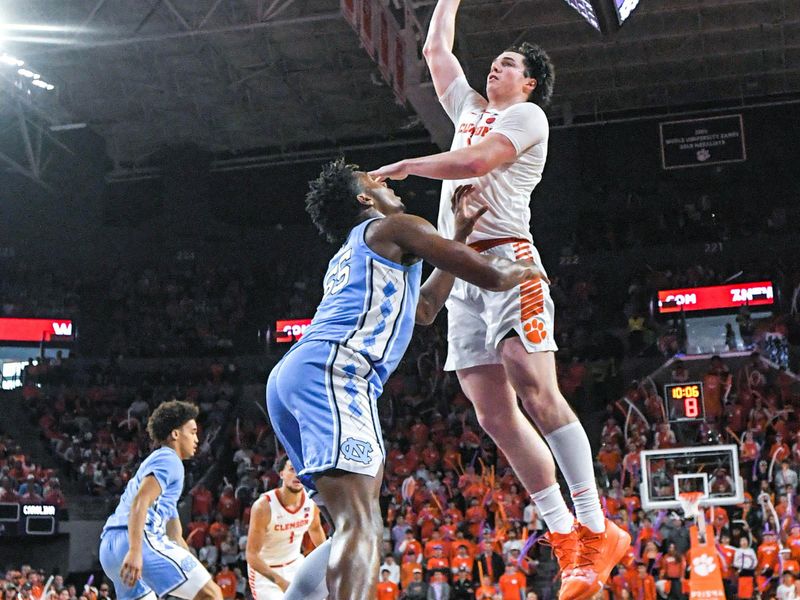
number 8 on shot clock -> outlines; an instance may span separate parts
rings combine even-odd
[[[705,420],[705,409],[703,399],[703,387],[702,382],[688,382],[684,383],[672,383],[664,385],[664,395],[665,409],[669,422],[701,421]]]

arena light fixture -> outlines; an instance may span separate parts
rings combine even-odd
[[[5,65],[20,67],[24,66],[25,62],[13,56],[3,52],[0,56],[0,63],[7,64]]]
[[[20,87],[20,83],[30,79],[30,84],[40,89],[47,91],[51,91],[55,89],[55,85],[43,80],[41,75],[29,68],[25,67],[26,62],[8,53],[4,52],[0,54],[0,68],[4,65],[9,67],[16,68],[16,75],[20,76],[25,79],[17,79],[17,87]]]

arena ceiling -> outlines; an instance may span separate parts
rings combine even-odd
[[[0,64],[0,114],[29,128],[19,145],[18,165],[33,171],[37,136],[59,143],[58,125],[84,123],[104,138],[117,170],[146,166],[154,154],[166,146],[191,144],[210,151],[226,165],[248,164],[253,155],[301,157],[326,148],[427,138],[445,144],[451,127],[436,103],[419,51],[435,0],[370,0],[374,12],[391,13],[409,47],[404,54],[405,81],[402,104],[364,47],[337,0],[6,0],[0,8],[0,49],[21,59],[57,87],[54,91],[20,89],[16,69]],[[800,3],[796,0],[644,0],[620,32],[603,38],[562,0],[464,0],[458,20],[457,52],[472,83],[481,88],[491,59],[509,43],[525,39],[537,42],[549,51],[557,67],[556,93],[550,114],[554,124],[599,120],[628,112],[712,102],[747,103],[749,99],[785,98],[800,94]]]

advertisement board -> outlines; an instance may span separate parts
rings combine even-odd
[[[744,305],[751,306],[761,306],[774,304],[774,292],[771,280],[759,282],[741,283],[714,286],[663,290],[658,291],[658,313],[663,314],[684,311],[683,312],[727,309],[734,309]]]

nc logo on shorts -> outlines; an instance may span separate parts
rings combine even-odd
[[[372,446],[369,442],[355,439],[349,436],[341,445],[341,451],[344,457],[349,460],[367,465],[371,463],[372,459],[369,455],[373,450]]]
[[[186,556],[180,564],[181,569],[185,572],[189,572],[193,570],[198,564],[196,560],[191,556]]]

